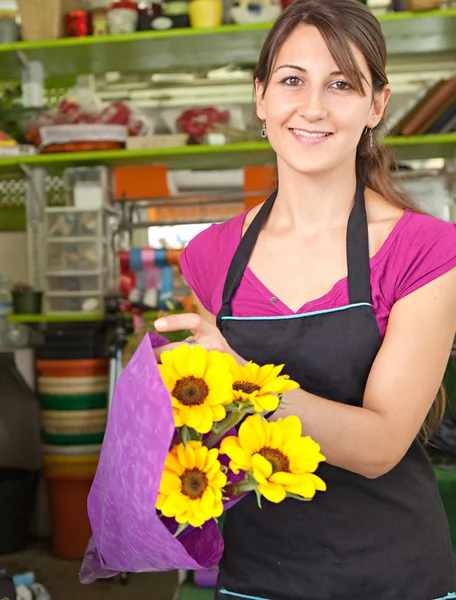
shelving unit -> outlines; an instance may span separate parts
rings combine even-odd
[[[102,74],[109,71],[130,72],[134,56],[134,68],[137,72],[196,69],[223,66],[230,62],[244,65],[255,63],[270,24],[248,26],[228,25],[206,29],[173,29],[162,32],[143,32],[118,36],[110,36],[79,38],[68,38],[38,42],[23,42],[0,45],[0,79],[20,79],[21,62],[17,52],[23,52],[28,59],[42,61],[49,76],[65,76],[69,74],[93,73]],[[393,61],[397,57],[403,63],[417,60],[419,56],[451,53],[456,51],[456,9],[417,13],[405,12],[386,14],[379,17],[387,42],[389,55]]]
[[[21,173],[21,165],[31,168],[36,167],[45,168],[49,173],[58,172],[67,167],[96,164],[110,166],[152,164],[164,164],[171,169],[226,169],[269,164],[274,164],[274,155],[268,142],[248,142],[221,146],[209,146],[199,145],[162,149],[140,150],[119,150],[95,152],[48,154],[0,159],[0,174],[16,175]],[[385,144],[392,148],[399,159],[453,158],[456,154],[456,132],[451,134],[405,137],[391,137],[384,140]]]

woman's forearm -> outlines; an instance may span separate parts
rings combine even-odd
[[[394,446],[388,421],[382,414],[365,408],[355,407],[325,399],[297,389],[283,395],[283,404],[269,420],[273,420],[290,415],[297,415],[302,422],[304,435],[310,435],[319,445],[329,464],[346,469],[370,478],[375,478],[389,471],[401,457],[394,456]]]

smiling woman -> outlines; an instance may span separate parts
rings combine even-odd
[[[271,423],[295,414],[300,418],[303,433],[316,441],[326,459],[316,473],[327,485],[327,491],[307,504],[290,497],[279,504],[266,501],[260,511],[253,496],[247,495],[227,512],[224,530],[225,551],[220,566],[217,599],[252,598],[271,600],[433,600],[456,591],[456,564],[434,473],[418,435],[431,410],[441,410],[436,398],[456,331],[456,226],[420,213],[410,198],[393,188],[390,173],[392,161],[380,141],[390,89],[385,72],[386,52],[380,25],[366,7],[356,0],[295,0],[269,31],[255,74],[256,110],[277,157],[278,188],[265,203],[194,237],[181,256],[181,268],[200,305],[200,314],[173,315],[155,323],[159,331],[191,330],[194,338],[203,348],[228,351],[241,368],[249,359],[260,365],[284,365],[283,372],[301,387],[285,392],[279,409],[265,416]],[[267,422],[255,431],[262,443],[251,446],[251,431],[242,449],[225,442],[232,458],[252,461],[264,475],[275,477],[274,495],[294,481],[289,455],[293,435],[274,427],[275,436],[266,437]]]

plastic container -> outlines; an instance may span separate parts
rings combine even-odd
[[[47,292],[49,296],[53,292],[94,292],[101,293],[102,287],[101,277],[98,275],[91,275],[57,276],[47,275]]]
[[[99,460],[99,452],[98,454],[88,455],[62,455],[54,454],[44,455],[43,459],[45,468],[48,473],[64,475],[68,475],[72,474],[83,475],[89,473],[94,473],[97,467]]]
[[[47,237],[56,239],[70,237],[95,237],[98,233],[99,221],[99,212],[95,211],[75,211],[66,207],[59,210],[48,210],[46,214],[47,230]]]
[[[99,394],[107,391],[109,387],[109,378],[102,376],[90,377],[58,378],[38,377],[38,390],[40,394],[55,395],[82,395]]]
[[[95,270],[99,268],[99,250],[97,241],[68,241],[54,240],[50,239],[47,248],[47,266],[49,270],[63,271],[68,270],[76,271],[91,270]]]
[[[36,365],[37,369],[43,377],[52,378],[65,378],[86,377],[107,375],[109,371],[109,363],[107,359],[95,359],[91,360],[37,360]]]
[[[38,477],[37,472],[32,470],[10,469],[0,469],[0,554],[8,554],[23,549],[29,542],[30,525],[34,506],[36,485]]]
[[[108,400],[107,397],[107,392],[97,394],[75,395],[42,394],[40,398],[41,404],[41,408],[44,410],[57,411],[69,411],[102,409],[107,407]]]
[[[52,550],[57,557],[68,559],[82,559],[91,535],[91,529],[87,511],[87,500],[95,473],[93,468],[84,473],[56,472],[46,469],[45,476],[48,484],[50,505],[50,513],[52,536]]]
[[[103,297],[95,293],[85,292],[84,295],[56,297],[47,297],[46,299],[47,313],[58,314],[74,313],[95,314],[101,313],[103,310]]]

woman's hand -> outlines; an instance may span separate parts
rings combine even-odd
[[[187,313],[183,314],[174,314],[158,319],[154,324],[157,332],[162,333],[177,331],[191,331],[193,335],[186,340],[193,340],[208,350],[216,350],[222,352],[226,352],[234,355],[234,353],[217,327],[196,313]],[[173,348],[181,343],[175,343],[164,346],[155,349],[155,354],[158,360],[162,352]]]

